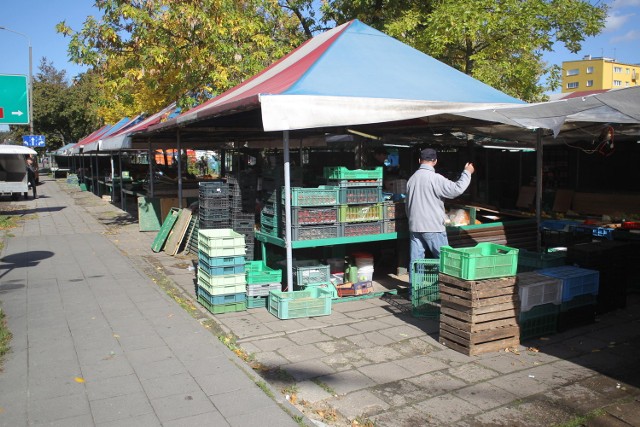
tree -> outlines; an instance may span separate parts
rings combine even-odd
[[[33,116],[34,132],[39,135],[44,135],[47,149],[54,150],[68,143],[77,141],[82,137],[95,130],[98,122],[91,100],[95,93],[95,87],[89,74],[82,75],[71,85],[67,82],[65,70],[58,71],[46,58],[42,58],[37,72],[33,80]],[[11,126],[11,139],[15,141],[21,141],[23,135],[29,134],[29,129],[25,126]]]
[[[88,17],[79,31],[75,32],[63,22],[58,24],[57,31],[70,37],[69,48],[70,57],[74,62],[92,67],[99,76],[99,114],[109,122],[143,112],[155,112],[176,100],[181,107],[193,106],[236,85],[290,51],[304,39],[296,18],[290,15],[274,0],[96,0],[95,5],[103,14],[100,19]]]
[[[607,5],[594,5],[584,0],[475,0],[471,2],[461,2],[456,0],[418,1],[380,0],[337,0],[327,2],[323,8],[325,20],[332,19],[339,23],[350,19],[357,18],[469,75],[509,94],[527,101],[542,101],[545,88],[538,83],[542,75],[557,75],[557,68],[542,61],[543,52],[552,50],[555,42],[563,43],[570,52],[578,52],[585,38],[597,34],[603,29],[607,10]]]

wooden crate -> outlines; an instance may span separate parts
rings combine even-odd
[[[496,351],[506,348],[519,345],[519,337],[520,333],[517,319],[519,314],[519,303],[515,276],[511,277],[469,281],[442,274],[439,275],[441,304],[440,329],[440,342],[450,348],[469,356]]]

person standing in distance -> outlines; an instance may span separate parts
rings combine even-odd
[[[28,181],[32,188],[33,194],[33,198],[36,199],[38,198],[37,193],[37,185],[35,175],[35,170],[32,157],[26,157],[26,168]],[[24,193],[24,198],[27,199],[27,193]]]
[[[425,254],[429,253],[432,258],[440,258],[440,246],[449,245],[445,226],[446,215],[444,205],[444,199],[452,199],[461,195],[468,187],[475,169],[472,163],[467,163],[459,179],[454,182],[437,173],[435,169],[437,162],[437,153],[435,149],[427,148],[421,151],[420,158],[420,167],[410,178],[407,183],[406,209],[409,221],[410,241],[410,267],[413,260],[425,258]]]

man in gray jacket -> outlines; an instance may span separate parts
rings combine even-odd
[[[445,226],[446,216],[443,199],[452,199],[462,194],[469,186],[474,169],[472,163],[467,163],[459,179],[454,182],[435,172],[435,167],[437,163],[437,153],[435,149],[427,148],[421,151],[419,168],[407,182],[407,189],[406,208],[409,221],[410,241],[410,259],[411,263],[416,259],[424,259],[427,252],[433,258],[440,258],[440,246],[448,245],[448,241]]]

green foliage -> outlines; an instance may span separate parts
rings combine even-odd
[[[238,84],[248,77],[258,72],[300,44],[303,39],[296,18],[289,15],[275,0],[194,0],[187,1],[157,0],[134,2],[123,0],[97,0],[95,5],[102,13],[101,18],[87,17],[82,29],[76,32],[62,22],[57,25],[58,32],[70,37],[69,54],[74,62],[92,67],[100,75],[99,88],[99,115],[109,123],[142,112],[154,112],[175,101],[184,109],[200,103]]]
[[[12,334],[9,330],[6,322],[4,310],[0,309],[0,366],[6,353],[10,350],[10,342],[12,338]]]
[[[553,65],[545,64],[542,59],[543,52],[552,50],[554,43],[562,43],[571,52],[578,52],[585,38],[599,33],[604,28],[607,6],[582,0],[475,0],[471,2],[461,2],[457,0],[445,0],[418,2],[366,0],[337,0],[327,2],[323,9],[325,19],[331,19],[338,23],[357,18],[469,75],[511,95],[527,101],[542,101],[545,88],[538,83],[542,75],[549,74],[552,87],[558,83],[554,78],[557,72]]]
[[[81,75],[71,85],[67,80],[65,71],[56,69],[46,58],[42,58],[38,70],[33,79],[33,113],[34,133],[45,136],[47,150],[54,150],[68,143],[77,141],[96,129],[99,124],[92,101],[95,95],[95,86],[90,73]],[[21,141],[23,135],[29,135],[30,129],[26,126],[10,126],[11,131],[9,139],[16,141]]]

